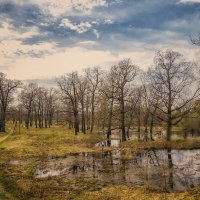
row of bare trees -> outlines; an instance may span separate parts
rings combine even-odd
[[[21,83],[20,81],[15,80],[11,80],[7,78],[5,74],[1,73],[0,74],[0,132],[5,132],[5,125],[7,114],[8,108],[13,99],[13,95],[17,88],[20,87]]]
[[[81,120],[82,127],[86,126],[85,115],[89,120],[90,132],[93,132],[94,124],[101,125],[102,129],[106,129],[107,137],[110,138],[112,129],[119,127],[121,130],[122,141],[125,141],[129,136],[129,132],[137,120],[138,132],[140,133],[141,129],[141,120],[144,129],[145,139],[152,139],[153,128],[156,123],[164,126],[167,133],[167,140],[171,140],[172,127],[180,123],[185,116],[190,112],[193,107],[195,101],[200,95],[199,85],[198,68],[196,64],[191,62],[187,62],[180,53],[171,50],[167,51],[158,51],[154,59],[154,65],[147,72],[143,72],[135,65],[131,63],[130,59],[121,60],[117,65],[113,65],[108,71],[101,71],[100,68],[87,69],[80,75],[76,72],[72,72],[57,79],[57,83],[63,96],[72,106],[72,112],[74,116],[75,134],[79,132],[79,112],[82,117]],[[85,133],[85,129],[83,127],[81,131]],[[141,135],[138,135],[139,140]]]
[[[73,118],[75,133],[76,135],[79,131],[79,126],[80,122],[79,117],[81,112],[81,129],[83,133],[86,133],[86,130],[90,130],[91,134],[93,132],[95,120],[95,110],[99,95],[100,95],[99,90],[100,92],[100,86],[103,77],[100,68],[96,67],[94,68],[89,68],[85,70],[83,75],[79,75],[77,72],[73,72],[65,75],[57,79],[57,83],[61,93],[61,97],[62,101],[69,105],[68,107],[69,107],[68,112],[70,112],[73,114]]]
[[[38,87],[38,85],[33,83],[30,84],[23,87],[18,99],[22,109],[22,113],[24,113],[24,117],[26,128],[32,127],[34,122],[36,129],[37,127],[41,128],[45,127],[46,128],[51,126],[53,122],[53,115],[55,111],[56,102],[57,98],[56,94],[56,90],[52,88],[48,88]]]
[[[103,70],[99,67],[90,68],[86,69],[82,72],[72,72],[64,75],[56,79],[57,89],[39,87],[38,85],[33,83],[22,87],[21,82],[7,79],[4,74],[1,74],[0,81],[1,118],[0,123],[0,130],[5,132],[5,125],[6,113],[13,96],[13,92],[19,87],[21,87],[17,100],[27,129],[34,125],[39,128],[50,127],[54,122],[59,121],[60,113],[63,113],[65,122],[69,124],[69,128],[73,127],[76,135],[80,132],[84,133],[88,132],[92,133],[98,129],[106,132],[108,140],[113,129],[120,129],[122,141],[128,140],[130,131],[133,127],[137,127],[139,141],[141,136],[140,133],[143,132],[146,140],[153,139],[153,133],[155,125],[167,130],[167,140],[171,140],[172,131],[172,127],[180,123],[185,116],[190,112],[194,105],[200,94],[198,66],[194,63],[186,61],[180,53],[170,50],[167,51],[160,51],[156,53],[154,60],[154,65],[144,72],[129,59],[125,59],[112,66],[107,70]]]

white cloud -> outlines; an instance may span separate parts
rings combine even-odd
[[[52,0],[4,0],[2,1],[8,2],[12,2],[17,4],[18,5],[22,6],[28,4],[34,4],[39,6],[44,13],[47,13],[55,17],[57,17],[63,14],[72,14],[74,10],[79,11],[75,14],[83,15],[81,14],[90,14],[95,7],[107,7],[108,5],[107,0],[54,0],[56,1]],[[1,3],[2,0],[0,0]]]
[[[12,68],[7,69],[3,68],[0,70],[7,73],[10,78],[23,79],[46,78],[52,78],[75,70],[80,71],[84,68],[99,65],[105,69],[110,66],[122,59],[127,58],[131,58],[134,64],[139,66],[145,70],[152,64],[155,53],[158,49],[172,49],[178,51],[184,55],[188,60],[195,61],[199,54],[199,49],[192,46],[186,42],[179,42],[175,44],[157,45],[149,45],[142,43],[130,42],[130,46],[133,48],[128,51],[123,50],[116,50],[110,51],[102,49],[103,50],[94,50],[94,48],[88,48],[88,45],[96,44],[92,41],[85,41],[76,45],[78,46],[71,48],[67,48],[62,51],[58,51],[53,44],[42,44],[38,46],[37,45],[33,47],[34,51],[38,51],[48,49],[54,49],[51,55],[47,55],[42,58],[34,58],[26,56],[19,56],[12,64]],[[9,48],[16,48],[17,44],[12,43],[13,46],[9,46]],[[24,47],[22,50],[26,51],[29,49]],[[0,62],[3,63],[3,60]]]
[[[109,19],[105,19],[104,22],[104,24],[113,24],[115,22],[113,20]]]
[[[97,40],[100,36],[100,32],[98,30],[94,29],[93,32],[97,38]]]
[[[97,42],[88,40],[87,41],[83,41],[78,43],[78,45],[83,46],[96,46],[97,44]]]
[[[51,42],[52,43],[47,42],[30,45],[25,45],[21,43],[21,39],[34,36],[39,34],[39,31],[35,27],[22,31],[18,32],[12,29],[10,22],[4,22],[0,28],[0,36],[1,40],[0,45],[0,61],[1,59],[0,67],[1,71],[7,73],[11,78],[24,79],[40,78],[45,77],[50,78],[56,76],[62,75],[63,73],[70,72],[73,70],[80,70],[83,68],[98,65],[105,67],[109,66],[117,62],[121,59],[130,57],[134,63],[141,67],[142,69],[146,69],[152,64],[155,51],[159,49],[173,49],[183,54],[189,60],[195,61],[199,54],[199,49],[191,46],[188,41],[184,41],[177,35],[171,32],[149,34],[149,41],[161,40],[163,44],[148,44],[144,42],[128,41],[122,39],[118,40],[115,37],[113,42],[118,41],[118,43],[124,45],[117,49],[109,50],[110,51],[104,49],[96,50],[103,46],[96,41],[86,40],[78,43],[72,48],[61,49],[57,48],[55,43]],[[74,24],[66,18],[62,25],[81,33],[93,28],[89,22],[82,22],[79,24]],[[94,28],[93,32],[98,39],[100,33]],[[36,57],[42,53],[46,54],[42,57]],[[11,66],[8,68],[5,66]]]
[[[0,41],[11,40],[18,40],[28,38],[34,36],[40,35],[39,31],[37,27],[33,27],[26,29],[22,29],[19,31],[12,29],[13,28],[10,21],[8,20],[4,22],[3,21],[0,27]],[[44,32],[43,34],[45,34]]]
[[[40,35],[39,31],[36,27],[32,27],[28,29],[20,30],[19,32],[16,30],[12,29],[11,23],[8,21],[5,22],[3,22],[0,28],[0,61],[1,59],[0,67],[6,69],[7,67],[11,67],[16,60],[20,57],[29,57],[40,56],[41,54],[52,53],[55,51],[53,49],[54,45],[53,43],[41,43],[30,45],[25,45],[20,41],[34,36]],[[43,35],[45,34],[47,33],[43,33]]]
[[[80,70],[79,71],[83,68],[92,66],[98,64],[103,66],[107,63],[116,59],[116,55],[113,55],[111,52],[107,51],[89,50],[85,48],[81,47],[75,47],[73,48],[68,48],[62,52],[58,52],[53,55],[44,57],[43,59],[26,57],[22,57],[17,59],[12,68],[8,69],[7,73],[8,73],[9,77],[13,78],[14,77],[20,79],[40,78],[45,77],[45,78],[59,76],[66,73],[76,70]]]
[[[179,34],[177,35],[173,32],[167,31],[164,33],[145,29],[149,36],[142,42],[144,43],[125,38],[119,38],[117,33],[115,38],[113,33],[108,40],[106,40],[101,44],[90,39],[75,44],[72,48],[60,49],[52,42],[53,41],[30,45],[21,43],[21,40],[34,36],[40,35],[39,31],[36,27],[13,30],[12,23],[8,21],[5,21],[0,28],[0,69],[6,73],[12,78],[24,79],[59,76],[65,73],[96,65],[101,65],[106,68],[112,64],[117,62],[121,59],[130,57],[134,63],[141,67],[143,69],[147,69],[147,67],[153,63],[153,58],[156,50],[161,49],[173,49],[179,51],[188,59],[193,61],[199,56],[199,50],[189,45],[187,41],[183,41]],[[80,10],[87,13],[91,12],[95,6],[107,6],[106,1],[84,0],[58,0],[54,2],[49,0],[24,0],[25,3],[29,1],[36,3],[46,10],[45,12],[51,12],[52,15],[56,16],[66,12],[66,10],[72,11],[73,9]],[[108,16],[106,20],[94,20],[91,22],[83,21],[79,23],[75,23],[66,18],[61,21],[60,25],[75,31],[80,34],[91,30],[95,36],[99,38],[101,33],[92,26],[95,24],[105,23],[110,24],[114,23]],[[187,25],[183,19],[179,24],[179,26],[183,27]],[[169,24],[171,27],[176,28],[178,24],[174,23]],[[182,0],[181,2],[198,2],[196,1]],[[42,54],[43,53],[46,55],[40,58],[36,56]],[[58,7],[57,9],[53,9],[53,5]],[[44,21],[44,25],[48,25],[48,22]],[[152,41],[156,41],[155,44],[150,44]],[[141,29],[141,34],[145,31]],[[105,50],[106,48],[110,49],[114,50]],[[49,5],[45,8],[45,4]],[[103,47],[105,49],[98,50]],[[10,66],[10,68],[6,68],[6,66]],[[46,33],[42,33],[43,36]]]
[[[200,0],[180,0],[181,3],[200,3]]]
[[[25,57],[42,57],[47,54],[51,54],[55,53],[54,46],[56,46],[52,43],[41,43],[30,45],[24,45],[18,40],[10,40],[6,41],[2,41],[0,44],[0,49],[1,49],[0,53],[1,65],[8,65],[8,67],[11,67],[17,59],[20,59],[20,57],[24,58]],[[4,63],[3,61],[4,59]]]
[[[61,15],[65,13],[69,13],[74,11],[72,10],[76,10],[80,12],[85,14],[89,14],[92,12],[93,8],[98,7],[108,6],[106,0],[55,0],[57,1],[49,0],[30,0],[28,1],[38,5],[42,8],[44,12],[47,12],[56,17]]]
[[[107,7],[108,5],[106,1],[107,0],[72,0],[72,2],[73,8],[79,11],[81,11],[89,14],[90,12],[91,14],[92,9],[96,7]]]
[[[65,18],[64,20],[63,18],[60,24],[60,26],[70,28],[68,29],[73,30],[79,33],[80,34],[88,31],[92,26],[89,22],[81,22],[80,24],[72,23],[69,19]]]

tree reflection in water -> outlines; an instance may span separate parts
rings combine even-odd
[[[43,178],[51,176],[64,176],[68,179],[95,179],[104,185],[107,184],[124,184],[132,186],[146,186],[151,189],[170,192],[171,191],[179,191],[196,186],[200,184],[200,150],[177,150],[166,149],[162,150],[144,150],[140,152],[136,152],[116,151],[104,151],[100,153],[90,153],[70,154],[65,158],[44,160],[38,165],[34,175],[35,178]]]

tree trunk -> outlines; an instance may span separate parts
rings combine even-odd
[[[126,137],[125,126],[125,111],[124,100],[124,96],[122,91],[120,101],[120,116],[121,124],[121,128],[122,134],[121,132],[122,136],[122,142],[125,141],[126,141]]]
[[[35,121],[35,127],[38,128],[38,123],[37,112],[36,109],[34,114],[35,116],[34,115]]]
[[[33,119],[32,112],[30,112],[30,120],[29,124],[30,122],[30,127],[34,126],[33,125]]]
[[[168,97],[168,105],[167,120],[167,141],[170,141],[171,140],[172,124],[172,92],[170,78],[170,73],[168,69],[167,74],[168,80],[167,78],[169,92]]]
[[[74,113],[74,123],[75,135],[77,135],[79,131],[79,127],[78,116],[78,111],[75,110]]]
[[[90,120],[89,107],[89,97],[87,94],[86,108],[86,127],[87,125],[86,129],[89,130],[90,128]]]
[[[145,120],[145,132],[144,130],[145,134],[145,139],[144,137],[145,141],[148,141],[148,127],[149,117],[149,113],[150,111],[148,107],[146,105],[146,109]]]
[[[127,127],[126,135],[128,139],[129,141],[130,139],[130,133],[129,135],[130,131],[130,126]]]
[[[91,122],[90,133],[94,132],[93,131],[94,125],[94,93],[92,96],[92,102],[91,115]]]
[[[0,129],[0,132],[5,132],[5,125],[6,115],[4,111],[1,113]]]
[[[173,167],[173,164],[171,152],[171,149],[169,149],[167,150],[168,160],[169,174],[168,187],[169,185],[170,190],[173,190],[174,186],[173,175],[173,169],[172,171]]]
[[[30,109],[28,109],[27,114],[26,124],[26,128],[29,129],[29,125],[30,117]]]
[[[140,117],[141,114],[140,109],[139,107],[138,116],[138,132],[142,131],[141,130],[141,115]]]
[[[168,113],[167,118],[167,139],[166,137],[167,141],[171,141],[172,126],[172,121],[171,106],[171,101],[169,101]]]
[[[108,120],[107,135],[107,139],[110,140],[111,134],[112,119],[113,111],[113,105],[114,99],[112,98],[111,100],[109,112]]]
[[[68,123],[68,129],[71,129],[72,127],[72,122],[70,120]]]
[[[41,114],[39,110],[38,112],[38,118],[39,124],[39,128],[42,128],[42,123]]]
[[[52,125],[52,113],[50,111],[48,118],[48,127],[50,128]]]
[[[150,129],[150,138],[153,142],[154,139],[153,138],[153,130],[154,120],[154,116],[152,114],[151,118]]]
[[[186,140],[188,137],[187,131],[184,131],[184,139]]]
[[[171,139],[172,127],[171,120],[168,120],[167,127],[167,141],[171,141]]]
[[[45,119],[45,127],[46,129],[48,125],[47,121],[47,118],[45,117],[44,121]]]
[[[84,109],[84,105],[83,98],[81,102],[82,114],[82,122],[81,120],[82,126],[82,131],[85,135],[86,134],[86,130],[85,121],[85,116]]]

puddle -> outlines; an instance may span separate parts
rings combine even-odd
[[[107,147],[105,146],[119,147],[120,143],[120,138],[119,134],[113,134],[115,135],[111,135],[111,139],[110,140],[106,140],[99,142],[95,144],[95,147]]]
[[[110,139],[112,140],[107,140],[99,142],[100,143],[95,144],[95,147],[105,147],[110,146],[115,147],[119,147],[120,143],[120,140],[118,139]]]
[[[8,163],[11,165],[27,165],[32,163],[32,160],[30,159],[26,160],[12,160]]]
[[[57,176],[64,177],[68,179],[74,179],[78,178],[85,179],[95,179],[104,184],[124,184],[137,187],[141,186],[145,186],[155,190],[164,191],[180,191],[194,187],[200,184],[200,150],[157,150],[155,151],[151,150],[140,153],[131,154],[130,158],[126,160],[122,158],[126,157],[126,152],[117,151],[97,153],[70,154],[63,159],[50,159],[39,163],[34,174],[34,178],[39,179]]]
[[[9,164],[14,165],[19,165],[20,163],[20,161],[18,160],[13,160],[9,162]]]
[[[119,147],[119,146],[121,142],[121,138],[119,133],[116,133],[111,135],[111,139],[109,140],[104,140],[99,142],[95,144],[95,147],[105,147],[110,146],[115,147]],[[132,140],[138,141],[138,134],[139,133],[130,131],[130,138],[128,139],[127,137],[127,140]],[[173,140],[182,139],[183,139],[183,132],[182,134],[178,133],[173,133],[172,138]],[[166,138],[165,137],[164,135],[157,134],[153,134],[153,138],[154,140]],[[145,140],[145,136],[141,134],[140,136],[140,140]],[[189,135],[188,134],[188,138],[194,138]],[[148,138],[149,140],[149,135]],[[197,137],[196,135],[195,137]]]

